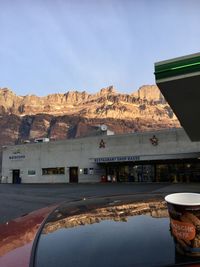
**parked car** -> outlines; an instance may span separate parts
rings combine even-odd
[[[6,223],[0,226],[0,267],[63,267],[69,266],[96,267],[109,266],[120,267],[135,266],[139,267],[152,266],[200,266],[200,259],[180,255],[176,252],[173,237],[170,232],[168,213],[165,202],[162,198],[148,199],[139,202],[131,195],[99,198],[83,199],[52,206],[33,212],[22,217]]]

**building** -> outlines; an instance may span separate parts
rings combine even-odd
[[[2,170],[2,182],[7,183],[25,183],[76,183],[108,181],[117,182],[165,182],[169,181],[174,182],[196,182],[200,181],[200,142],[191,142],[183,129],[166,129],[168,130],[118,135],[110,135],[89,137],[60,141],[54,141],[39,143],[31,143],[9,146],[3,148]]]

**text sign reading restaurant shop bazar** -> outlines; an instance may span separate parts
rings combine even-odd
[[[119,156],[115,157],[108,157],[94,158],[94,162],[96,163],[111,162],[117,162],[121,161],[119,162],[126,161],[139,161],[140,159],[140,157],[138,156]]]

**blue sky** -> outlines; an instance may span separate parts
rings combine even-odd
[[[200,51],[200,0],[195,0],[0,0],[0,88],[9,87],[18,95],[36,94],[41,96],[54,93],[63,93],[71,90],[86,91],[94,93],[107,86],[114,85],[119,92],[130,93],[135,91],[142,85],[155,83],[153,72],[155,62]]]

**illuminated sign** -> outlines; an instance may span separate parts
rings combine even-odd
[[[96,163],[113,162],[126,161],[139,161],[140,159],[140,157],[138,156],[118,156],[116,157],[107,157],[95,158],[94,161]]]

